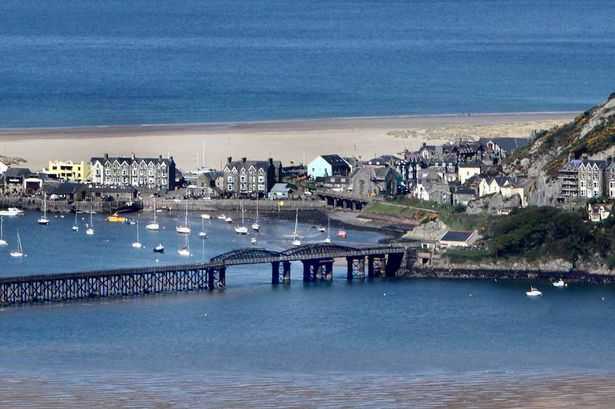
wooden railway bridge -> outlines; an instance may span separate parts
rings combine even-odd
[[[405,247],[393,245],[385,246],[353,247],[331,244],[307,244],[282,251],[275,251],[257,248],[250,248],[235,250],[212,258],[209,262],[177,265],[146,267],[54,274],[43,274],[4,278],[0,278],[0,305],[10,305],[45,302],[61,302],[78,299],[143,295],[159,293],[222,289],[226,287],[226,271],[228,267],[239,265],[272,264],[272,284],[291,283],[291,262],[298,261],[303,264],[303,281],[308,282],[332,279],[333,264],[335,259],[347,259],[347,280],[378,277],[393,277],[402,266],[403,259],[409,254]],[[367,262],[367,274],[364,270]]]

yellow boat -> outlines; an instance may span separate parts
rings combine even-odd
[[[107,217],[107,222],[114,223],[125,223],[129,220],[125,217],[123,216],[119,216],[117,213]]]

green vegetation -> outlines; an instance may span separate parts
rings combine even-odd
[[[454,207],[440,204],[436,202],[422,201],[416,199],[404,198],[398,198],[392,201],[372,203],[362,211],[365,216],[373,215],[378,215],[408,219],[410,219],[422,224],[434,220],[439,219],[452,229],[459,230],[468,230],[481,229],[487,224],[488,216],[483,214],[479,215],[466,215],[464,206],[458,206]]]

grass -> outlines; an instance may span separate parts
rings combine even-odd
[[[488,215],[469,215],[450,206],[446,206],[435,202],[423,201],[405,198],[399,198],[391,201],[373,203],[363,210],[364,215],[379,215],[407,219],[424,223],[438,219],[440,220],[452,229],[459,230],[468,230],[481,229],[487,225]]]

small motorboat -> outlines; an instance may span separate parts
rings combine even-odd
[[[212,217],[208,214],[201,214],[201,219],[206,220],[210,220],[211,218]]]
[[[233,220],[231,217],[225,217],[225,221],[224,219],[225,222],[230,224],[231,222],[232,224]]]
[[[153,222],[151,223],[150,223],[145,226],[146,230],[153,231],[159,231],[160,227],[158,223],[154,222]]]
[[[248,234],[248,230],[247,227],[243,226],[236,226],[234,229],[236,233],[242,235],[246,235]]]
[[[95,233],[94,228],[90,227],[86,229],[86,235],[92,236]]]
[[[190,256],[190,250],[187,248],[184,247],[178,250],[178,254],[181,256],[186,257]]]
[[[344,230],[339,230],[337,233],[337,237],[339,238],[346,239],[348,235],[348,233]]]
[[[222,221],[226,221],[227,217],[223,214],[220,215],[219,216],[218,214],[217,219]]]
[[[301,241],[299,239],[295,239],[292,241],[292,245],[295,246],[301,246]]]
[[[106,221],[110,223],[126,223],[128,222],[128,218],[121,216],[116,213],[114,213],[106,218]]]
[[[200,233],[199,231],[199,237],[202,239],[206,239],[207,237],[207,233],[205,231],[201,231]]]
[[[327,229],[325,227],[321,226],[319,226],[318,229],[319,232],[323,233],[327,231]]]
[[[531,297],[535,297],[542,296],[542,292],[537,289],[533,287],[529,287],[531,288],[527,291],[526,292],[526,296]]]
[[[255,223],[252,224],[251,227],[253,231],[258,232],[260,231],[260,224],[259,224],[255,222]]]
[[[20,216],[24,214],[24,211],[20,209],[12,207],[10,207],[6,210],[0,210],[0,216],[5,216],[9,217]]]
[[[164,253],[165,248],[164,247],[162,243],[161,243],[157,245],[153,248],[153,251],[156,253]]]
[[[250,241],[252,245],[256,245],[257,243],[257,239],[254,237],[252,237]]]
[[[560,278],[559,280],[552,283],[553,286],[557,288],[564,288],[568,286],[566,282],[562,279]]]

